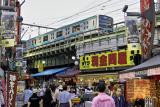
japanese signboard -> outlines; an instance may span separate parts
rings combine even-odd
[[[151,57],[152,48],[154,37],[155,17],[155,13],[154,0],[142,0],[140,1],[141,5],[140,3],[141,7],[141,14],[142,18],[141,25],[141,34],[142,48],[142,52],[143,60],[146,60]]]
[[[126,66],[130,65],[134,65],[134,64],[131,60],[130,62],[129,52],[125,50],[121,50],[123,51],[106,52],[99,53],[97,54],[93,54],[82,56],[80,58],[80,68],[81,70],[88,69],[96,69],[100,68],[115,67]]]
[[[14,12],[8,12],[4,11],[2,12],[1,21],[1,27],[2,25],[1,31],[2,41],[2,45],[5,47],[13,47],[15,45],[15,41],[16,29],[16,13]]]
[[[17,87],[18,73],[12,72],[8,72],[7,75],[7,107],[15,107],[15,102],[17,91]]]

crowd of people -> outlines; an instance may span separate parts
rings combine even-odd
[[[114,90],[113,94],[109,94],[107,90],[108,90],[108,88],[104,82],[99,82],[96,89],[94,89],[91,87],[86,87],[78,86],[80,87],[73,86],[63,85],[56,86],[52,84],[53,85],[49,85],[45,86],[44,84],[41,88],[36,88],[26,87],[26,89],[24,92],[24,106],[22,107],[84,107],[86,101],[90,101],[92,102],[92,106],[90,107],[128,107],[128,106],[125,100],[125,97],[123,96],[121,88],[119,87]],[[72,103],[72,99],[74,99],[75,98],[79,98],[80,100],[80,102],[76,104]],[[142,105],[141,107],[143,107]]]

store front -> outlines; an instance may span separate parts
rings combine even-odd
[[[150,101],[153,107],[157,107],[156,105],[160,104],[160,55],[156,56],[154,56],[154,57],[139,65],[121,72],[120,71],[119,78],[121,80],[126,80],[126,98],[128,102],[133,102],[137,99],[144,99],[145,101],[145,103]]]
[[[113,74],[109,73],[99,73],[101,74],[98,73],[96,74],[87,74],[83,75],[82,73],[82,75],[78,75],[78,83],[81,85],[86,85],[88,86],[97,85],[95,84],[99,82],[99,80],[104,80],[107,84],[109,82],[118,81],[118,74],[116,73],[111,73]]]

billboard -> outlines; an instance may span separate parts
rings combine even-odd
[[[121,67],[125,66],[134,65],[134,62],[130,60],[130,51],[122,50],[121,51],[105,52],[95,54],[91,54],[83,56],[80,56],[80,68],[81,70],[94,69],[98,69],[112,67]]]
[[[134,16],[130,17],[132,16],[126,16],[125,19],[125,23],[126,27],[128,30],[128,37],[137,36],[139,36],[138,26],[138,22],[137,17],[132,17]]]
[[[2,11],[1,22],[1,27],[2,25],[1,29],[2,43],[3,46],[6,47],[13,47],[15,44],[16,27],[16,13],[14,12]]]
[[[146,60],[151,57],[152,47],[154,38],[155,22],[155,11],[154,0],[142,0],[140,1],[141,11],[142,20],[141,23],[141,36],[142,52],[143,60]]]

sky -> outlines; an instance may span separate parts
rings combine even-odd
[[[122,11],[122,7],[123,9],[124,5],[129,5],[129,7],[127,11],[133,12],[140,11],[140,6],[139,1],[141,0],[26,0],[21,9],[21,14],[23,18],[23,23],[34,24],[38,25],[51,27],[56,28],[69,24],[97,14],[101,14],[110,16],[114,18],[114,23],[119,22],[124,20],[124,14]],[[31,38],[29,37],[34,37],[38,35],[38,31],[37,28],[34,27],[22,26],[22,35],[24,34],[23,40],[24,39],[25,40]],[[48,31],[49,30],[43,29],[41,29],[40,33],[42,34]],[[21,3],[24,0],[20,0]],[[68,19],[65,20],[63,19],[66,18]],[[69,18],[68,18],[66,17],[71,17]],[[26,32],[26,33],[23,32],[27,31]],[[72,17],[69,16],[74,16]]]

